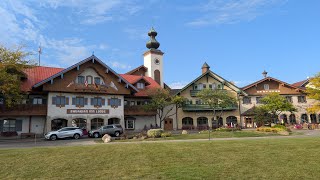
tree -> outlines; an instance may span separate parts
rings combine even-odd
[[[264,108],[260,106],[256,106],[258,107],[254,107],[254,120],[256,123],[258,127],[265,125],[263,124],[271,123],[273,118],[272,119],[272,115]]]
[[[317,74],[317,75],[309,80],[309,86],[307,86],[307,96],[308,98],[316,100],[312,106],[308,108],[308,112],[313,113],[315,113],[320,112],[320,73]]]
[[[178,96],[172,96],[168,90],[160,88],[154,88],[147,91],[148,96],[151,97],[151,102],[145,105],[145,109],[148,110],[155,110],[160,121],[160,129],[162,125],[162,123],[165,119],[175,115],[176,114],[177,114],[178,109],[182,107],[182,106],[185,102],[186,101],[184,97]],[[172,112],[174,108],[176,108],[176,112]]]
[[[24,52],[21,47],[16,48],[11,50],[2,46],[0,46],[0,95],[4,100],[7,107],[11,107],[21,102],[23,98],[23,94],[20,89],[21,82],[21,78],[25,77],[25,75],[23,71],[25,68],[29,68],[32,67],[31,62],[30,60],[26,60],[30,54],[31,53]]]
[[[204,89],[197,93],[197,97],[201,99],[203,102],[204,103],[208,105],[213,112],[213,120],[216,120],[217,115],[217,111],[220,111],[220,117],[222,116],[223,112],[223,110],[229,107],[232,107],[237,104],[237,101],[233,94],[226,90],[216,89]]]
[[[278,116],[283,112],[287,111],[292,112],[296,111],[296,109],[293,105],[293,104],[286,100],[286,98],[277,93],[270,93],[261,99],[261,103],[264,105],[261,105],[258,109],[258,110],[263,111],[265,111],[265,113],[270,113],[272,118],[266,117],[265,118],[266,121],[271,124],[272,120],[276,118],[277,120],[278,118]]]

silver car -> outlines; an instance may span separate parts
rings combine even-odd
[[[123,127],[122,129],[121,125],[117,124],[112,124],[114,125],[109,125],[103,126],[98,129],[89,131],[88,135],[89,137],[93,137],[96,138],[101,137],[106,134],[112,135],[117,137],[121,135],[123,132]]]
[[[45,139],[51,140],[53,141],[59,138],[66,138],[71,137],[75,139],[78,139],[83,136],[83,131],[78,127],[65,127],[55,131],[51,131],[45,134]]]

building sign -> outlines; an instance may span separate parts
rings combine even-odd
[[[109,114],[109,109],[67,109],[67,114]]]
[[[212,116],[215,114],[212,112],[206,112],[202,113],[195,113],[196,116]],[[217,114],[218,114],[218,113],[217,112]]]

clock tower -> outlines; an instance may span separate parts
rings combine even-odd
[[[155,28],[151,28],[151,29],[148,33],[149,38],[150,36],[150,40],[146,43],[146,47],[150,50],[148,50],[143,54],[144,58],[144,66],[148,68],[147,69],[146,76],[153,78],[161,87],[164,87],[163,78],[163,55],[164,53],[160,50],[158,49],[160,45],[160,43],[154,38],[157,36],[157,32],[153,29]]]

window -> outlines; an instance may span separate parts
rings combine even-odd
[[[141,101],[137,101],[137,105],[143,105],[143,102]]]
[[[216,89],[216,84],[214,82],[213,84],[209,84],[209,89]]]
[[[135,101],[131,101],[130,104],[130,106],[134,106],[135,105]]]
[[[209,124],[208,123],[208,119],[205,117],[199,117],[197,120],[197,122],[198,126],[205,125]]]
[[[100,118],[95,118],[91,120],[91,130],[97,129],[104,125],[104,120]]]
[[[306,97],[304,96],[298,96],[298,102],[301,103],[306,103]]]
[[[218,84],[217,87],[217,89],[223,89],[223,88],[222,84]]]
[[[33,104],[43,104],[42,98],[36,97],[37,98],[33,98]]]
[[[86,102],[85,104],[85,99],[86,99],[88,98],[80,97],[76,97],[76,98],[72,99],[73,101],[73,103],[72,104],[77,106],[78,107],[85,107],[83,106],[87,104]],[[74,99],[75,99],[75,103],[74,100]]]
[[[52,104],[57,106],[58,108],[58,106],[63,107],[66,105],[69,105],[69,98],[64,96],[55,96],[57,97],[52,97]]]
[[[287,96],[285,97],[288,102],[292,103],[292,96]]]
[[[87,81],[88,84],[92,84],[92,76],[88,76],[86,77]]]
[[[124,100],[124,105],[127,106],[128,105],[128,101],[126,100]]]
[[[203,104],[202,103],[202,101],[200,100],[196,100],[196,104],[199,105]]]
[[[91,98],[91,105],[93,105],[95,107],[101,107],[105,105],[105,99],[100,97],[94,97],[96,98]]]
[[[6,120],[0,120],[0,132],[9,132],[22,131],[22,120],[8,119],[4,119]]]
[[[243,97],[243,104],[251,104],[251,97]]]
[[[135,127],[135,120],[131,119],[130,120],[126,120],[125,123],[125,129],[134,129]]]
[[[94,83],[98,85],[101,84],[101,78],[99,77],[95,77],[94,79]]]
[[[87,123],[85,122],[87,122],[86,119],[78,118],[73,120],[72,121],[72,126],[81,128],[85,128],[86,130],[86,127]]]
[[[85,82],[85,77],[83,76],[78,76],[78,83],[80,84],[84,84]]]
[[[269,84],[264,84],[264,90],[269,90]]]
[[[116,98],[113,98],[109,99],[109,100],[108,104],[112,107],[116,107],[121,106],[121,99]]]
[[[199,84],[198,86],[198,90],[200,90],[204,89],[204,88],[203,84]]]
[[[137,88],[140,89],[144,89],[145,88],[145,84],[143,83],[137,83]]]
[[[257,104],[261,104],[261,101],[262,97],[256,97],[256,102]]]
[[[182,124],[185,125],[193,125],[193,119],[190,117],[186,117],[182,119]]]

